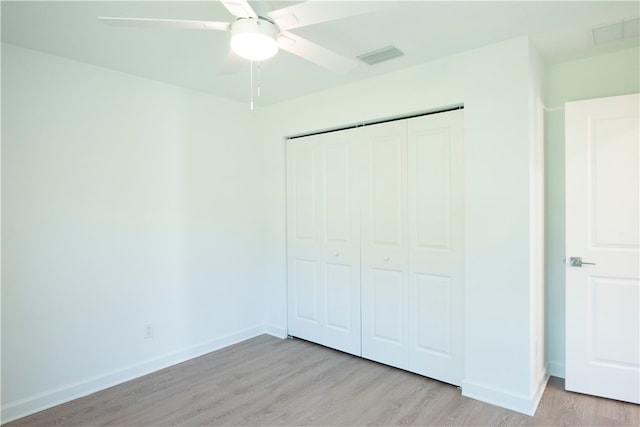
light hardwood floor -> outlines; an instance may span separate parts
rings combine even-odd
[[[551,378],[535,416],[531,417],[463,397],[456,387],[299,340],[283,340],[263,335],[163,370],[12,422],[6,426],[75,426],[100,425],[123,426],[208,425],[390,425],[422,425],[491,426],[505,425],[568,426],[640,426],[640,406],[589,396],[564,392],[562,379]]]

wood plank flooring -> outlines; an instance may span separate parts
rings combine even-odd
[[[319,425],[342,426],[371,425],[472,426],[640,426],[640,406],[589,396],[565,392],[562,379],[551,378],[535,416],[531,417],[464,397],[456,387],[296,339],[283,340],[263,335],[163,370],[9,423],[6,427],[29,426],[87,426],[92,425],[122,426],[217,425],[234,426],[273,425]]]

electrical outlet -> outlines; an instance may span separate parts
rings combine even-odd
[[[144,339],[149,339],[153,337],[154,335],[154,328],[153,323],[148,323],[144,325]]]

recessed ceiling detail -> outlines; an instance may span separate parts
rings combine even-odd
[[[357,58],[369,65],[373,65],[393,59],[404,55],[404,53],[394,46],[388,46],[383,48],[368,52],[357,56]]]

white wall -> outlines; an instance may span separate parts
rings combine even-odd
[[[544,275],[545,271],[544,262],[545,245],[544,234],[544,90],[544,62],[536,50],[532,48],[530,52],[530,81],[529,85],[530,119],[530,152],[529,169],[530,173],[529,188],[530,226],[529,230],[530,238],[530,266],[529,270],[530,278],[530,349],[531,355],[530,382],[531,388],[530,393],[540,400],[548,379],[545,350],[545,320]]]
[[[548,67],[546,71],[547,90],[546,95],[546,103],[550,110],[545,116],[546,130],[546,225],[546,262],[547,352],[550,374],[564,378],[565,368],[565,266],[563,262],[565,255],[565,200],[564,103],[571,101],[627,94],[640,92],[640,51],[636,48],[619,52],[591,57],[587,59],[567,62]]]
[[[466,228],[466,375],[462,393],[526,412],[535,409],[537,384],[531,384],[532,354],[530,248],[530,144],[532,132],[530,93],[531,48],[527,39],[521,38],[494,45],[416,67],[308,96],[263,109],[260,116],[266,164],[264,211],[267,226],[265,238],[269,269],[265,277],[272,292],[268,301],[267,323],[277,330],[286,328],[285,199],[285,170],[283,137],[378,118],[431,109],[461,103],[465,104]]]
[[[246,123],[252,118],[246,105],[3,44],[2,57],[2,417],[5,421],[263,332],[260,278],[262,248],[260,241],[262,223],[260,210],[261,150]],[[143,324],[153,322],[156,336],[143,340]]]

